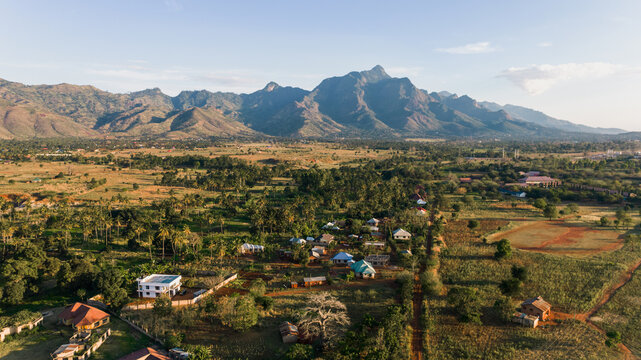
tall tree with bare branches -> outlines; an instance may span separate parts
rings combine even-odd
[[[327,347],[350,323],[350,319],[347,312],[346,306],[334,296],[327,292],[319,292],[321,293],[311,294],[308,298],[307,305],[302,311],[299,322],[299,328],[310,335],[319,337],[322,346]]]

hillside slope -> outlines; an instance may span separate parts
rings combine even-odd
[[[561,138],[578,134],[615,134],[623,131],[616,129],[597,129],[556,119],[530,109],[509,105],[503,106],[445,92],[429,93],[416,87],[408,78],[395,78],[388,75],[382,67],[377,65],[371,69],[325,79],[311,91],[270,82],[264,88],[249,94],[240,94],[202,90],[183,91],[174,97],[167,95],[157,88],[124,94],[114,94],[93,87],[66,84],[30,86],[0,79],[0,138],[67,137],[117,136],[182,138],[187,137],[242,137],[269,136],[332,138],[472,137],[523,138]]]

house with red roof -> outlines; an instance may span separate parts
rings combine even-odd
[[[88,330],[95,329],[105,324],[109,323],[110,315],[107,313],[94,307],[78,302],[77,302],[72,305],[64,309],[58,316],[62,323],[66,325],[70,325],[79,330]]]
[[[136,351],[125,356],[120,358],[119,360],[170,360],[170,357],[152,348],[148,347]]]

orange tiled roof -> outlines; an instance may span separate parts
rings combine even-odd
[[[522,303],[522,307],[524,305],[532,305],[542,311],[546,311],[550,309],[551,305],[547,302],[540,296],[534,298],[526,300]]]
[[[102,320],[110,316],[106,313],[94,307],[78,302],[77,302],[72,305],[68,307],[62,312],[60,313],[59,318],[66,320],[70,320],[73,325],[77,327],[89,325]]]
[[[171,359],[167,356],[162,354],[153,348],[148,347],[136,351],[125,356],[120,358],[119,360],[168,360]]]

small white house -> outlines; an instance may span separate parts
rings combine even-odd
[[[252,254],[262,252],[264,251],[264,247],[265,246],[246,243],[244,243],[240,248],[240,252],[243,254]]]
[[[427,202],[422,199],[418,199],[416,203],[418,204],[416,205],[422,206],[427,204]]]
[[[372,218],[367,221],[368,226],[369,225],[374,226],[378,226],[378,225],[380,222],[381,221],[375,218]]]
[[[152,274],[146,277],[137,279],[138,285],[137,293],[139,297],[154,298],[166,293],[171,297],[177,294],[180,290],[182,277],[179,275]]]
[[[410,239],[412,235],[407,231],[401,228],[394,230],[392,234],[393,234],[393,238],[396,240],[408,240]]]

